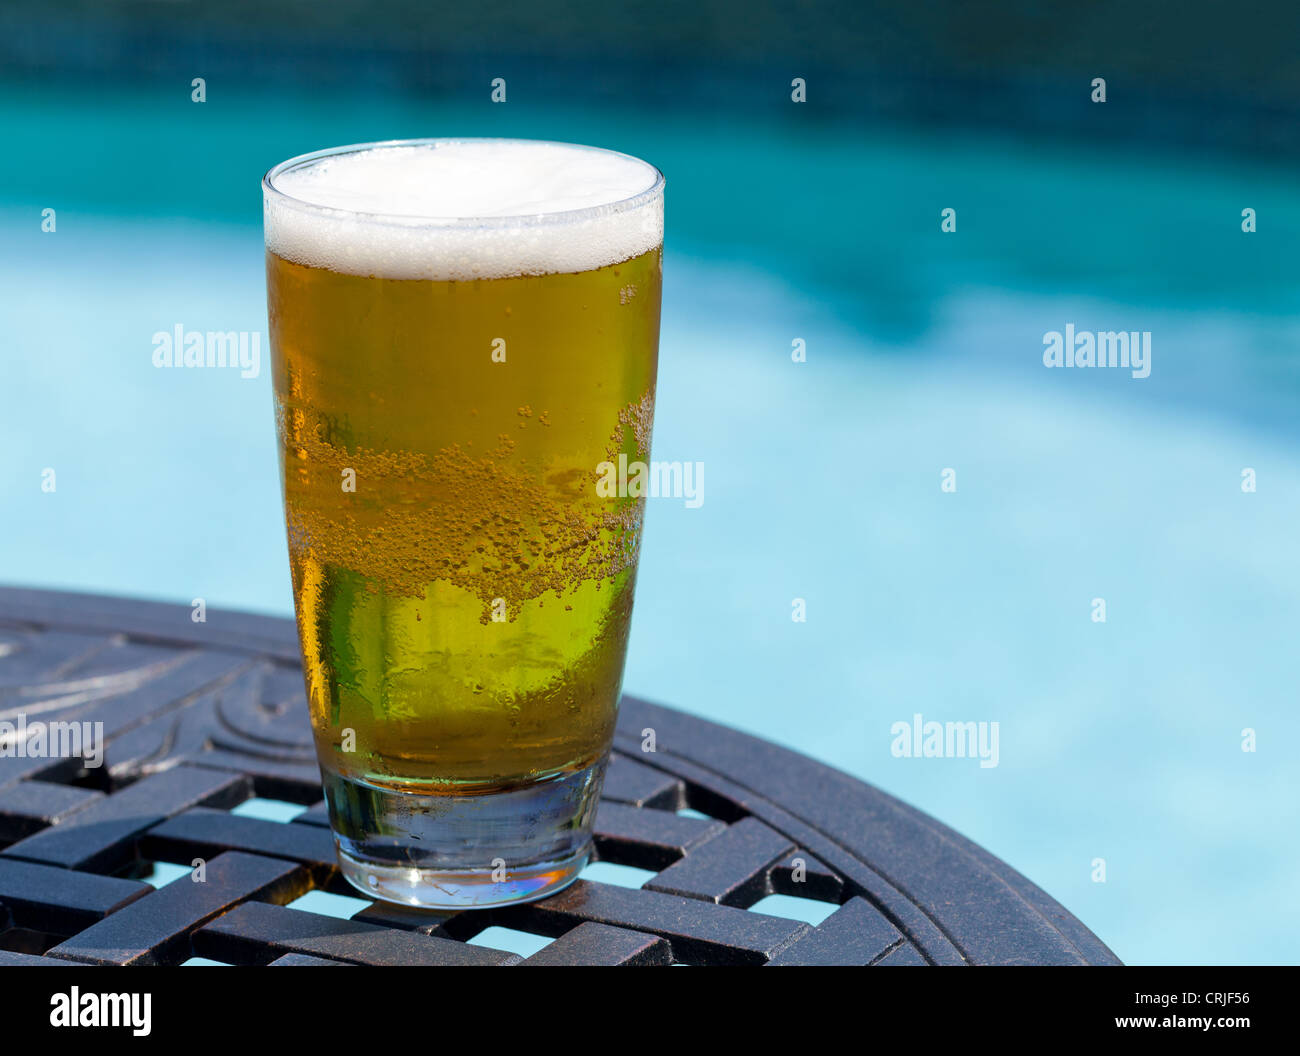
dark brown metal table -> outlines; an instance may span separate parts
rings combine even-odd
[[[776,745],[662,706],[625,697],[596,825],[598,860],[653,872],[640,889],[583,879],[554,897],[524,906],[440,916],[374,902],[345,920],[286,906],[312,889],[358,896],[337,874],[315,765],[293,621],[213,610],[198,624],[187,606],[0,587],[0,822],[0,824],[0,964],[179,964],[194,956],[235,964],[647,964],[858,965],[1119,964],[1114,954],[1075,917],[1016,871],[958,833],[868,784]],[[88,767],[81,753],[19,756],[16,743],[38,723],[103,723],[103,765]],[[774,892],[829,903],[834,910],[815,926],[748,908]],[[467,941],[494,925],[555,939],[528,959]],[[253,796],[310,807],[287,823],[229,812]],[[156,860],[189,866],[203,860],[203,883],[181,878],[156,889],[142,880]],[[654,752],[642,751],[653,729]]]

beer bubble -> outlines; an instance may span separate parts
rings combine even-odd
[[[363,276],[457,281],[592,270],[630,260],[660,245],[663,235],[663,182],[657,170],[643,161],[612,151],[537,140],[426,140],[406,145],[376,145],[296,158],[268,173],[263,195],[267,249],[294,263]]]

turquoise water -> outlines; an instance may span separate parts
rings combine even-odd
[[[258,177],[274,160],[315,147],[395,135],[505,134],[591,142],[647,156],[669,174],[665,307],[654,457],[705,462],[705,505],[657,499],[650,509],[625,688],[780,741],[869,780],[953,825],[1046,887],[1129,962],[1295,962],[1300,945],[1296,692],[1300,559],[1292,540],[1300,508],[1294,249],[1300,235],[1300,190],[1281,168],[818,124],[793,119],[607,114],[513,104],[473,109],[377,99],[177,97],[42,89],[0,91],[0,134],[17,159],[0,184],[6,394],[0,412],[0,580],[291,613],[267,375],[153,369],[151,335],[172,328],[265,331]],[[1044,369],[1042,334],[1065,327],[1152,332],[1152,375]],[[999,722],[999,762],[894,757],[892,723],[925,720]],[[1258,233],[1240,232],[1243,207],[1258,211]],[[57,232],[40,232],[40,209],[57,209]],[[944,207],[957,209],[957,233],[939,232]],[[1256,470],[1258,491],[1242,493],[1242,467]],[[791,621],[793,598],[806,599],[807,623]],[[793,339],[806,341],[807,363],[790,362]],[[1094,597],[1107,600],[1106,623],[1091,620]],[[943,469],[956,469],[957,491],[940,490]],[[57,491],[40,490],[44,468],[56,469]],[[1243,728],[1256,730],[1257,751],[1241,751]]]

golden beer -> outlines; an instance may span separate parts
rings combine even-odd
[[[618,202],[511,217],[427,221],[402,211],[386,226],[363,214],[340,218],[328,192],[317,216],[270,174],[271,190],[291,197],[268,204],[267,276],[275,400],[291,571],[311,718],[345,875],[369,893],[427,905],[483,904],[538,896],[576,876],[614,727],[630,622],[645,500],[597,494],[601,463],[649,459],[660,313],[662,178],[649,166],[610,152],[516,141],[437,142],[360,148],[358,183],[369,166],[388,179],[418,167],[418,197],[437,196],[437,178],[445,178],[450,198],[491,194],[456,168],[487,166],[478,182],[520,182],[483,159],[506,157],[556,183],[555,164],[582,172],[596,158],[645,183],[641,202],[617,211]],[[523,845],[514,828],[536,827],[538,812],[555,814],[565,851]],[[326,153],[327,171],[304,181],[308,195],[338,176],[339,155]],[[390,871],[413,863],[429,875],[420,883],[396,882]],[[489,884],[482,876],[494,860],[515,882]]]

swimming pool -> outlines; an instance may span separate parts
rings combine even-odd
[[[0,580],[291,613],[267,375],[153,369],[151,335],[172,328],[265,332],[258,177],[270,163],[317,146],[403,135],[520,135],[596,143],[650,158],[669,175],[665,302],[654,458],[705,463],[705,503],[651,502],[625,688],[786,743],[898,794],[985,845],[1063,901],[1128,962],[1291,962],[1300,948],[1300,913],[1294,907],[1300,804],[1290,754],[1300,737],[1295,701],[1300,560],[1291,539],[1300,509],[1296,293],[1287,251],[1300,236],[1300,193],[1281,168],[1150,155],[819,124],[517,106],[479,109],[382,98],[224,98],[201,107],[146,91],[0,90],[0,133],[20,160],[0,187],[7,390],[0,418],[4,496]],[[1151,332],[1151,372],[1044,368],[1043,335],[1065,329]],[[900,757],[891,727],[921,721],[998,723],[998,760]],[[1257,210],[1258,232],[1240,230],[1245,207]],[[942,209],[956,209],[957,231],[940,231]],[[56,209],[57,231],[41,232],[44,208]],[[791,620],[794,598],[806,600],[807,622]],[[56,470],[56,491],[41,490],[44,469]]]

